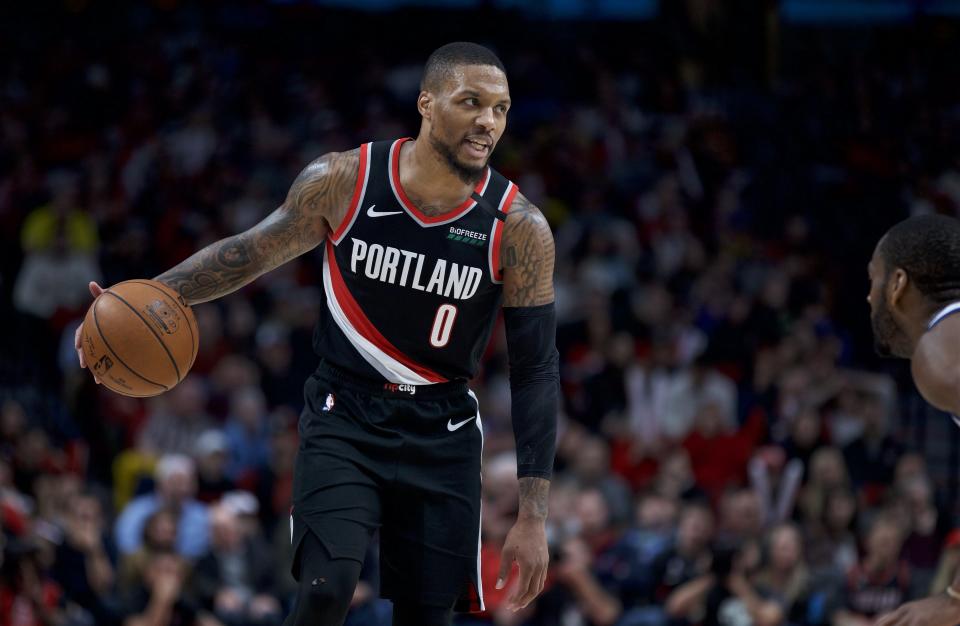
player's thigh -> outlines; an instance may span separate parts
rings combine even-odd
[[[314,432],[308,422],[307,428],[301,427],[301,445],[296,458],[294,472],[293,505],[291,512],[291,539],[296,549],[308,531],[316,536],[334,558],[351,558],[362,562],[370,539],[382,522],[382,485],[361,446],[347,438],[338,436],[328,426],[326,434]],[[302,442],[305,436],[308,443]]]
[[[479,610],[482,596],[479,567],[480,518],[480,462],[482,437],[477,427],[472,425],[470,431],[452,433],[458,439],[431,449],[441,451],[419,450],[416,461],[401,465],[402,484],[386,499],[381,534],[381,572],[382,592],[385,597],[402,598],[432,606],[456,606],[458,610]]]

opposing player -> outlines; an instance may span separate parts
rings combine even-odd
[[[960,413],[960,315],[955,315],[960,309],[960,220],[942,215],[926,215],[909,218],[895,225],[881,238],[869,263],[871,322],[877,351],[882,355],[910,359],[913,379],[922,396],[934,407],[952,414],[956,422]],[[878,620],[878,626],[953,626],[960,623],[960,571],[944,593],[906,604]]]
[[[519,565],[518,578],[507,602],[515,610],[527,605],[543,588],[548,559],[544,527],[558,411],[558,356],[555,346],[552,233],[541,212],[487,163],[505,127],[511,102],[504,66],[490,50],[471,43],[452,43],[435,50],[426,63],[417,104],[422,120],[418,138],[368,143],[350,152],[325,154],[302,170],[281,207],[248,231],[211,244],[155,279],[174,287],[191,305],[226,295],[276,267],[320,245],[324,246],[323,281],[326,303],[313,338],[321,365],[306,382],[290,527],[296,555],[291,570],[300,583],[295,610],[284,624],[342,625],[372,533],[381,529],[381,593],[394,601],[394,625],[449,625],[453,611],[476,611],[484,607],[479,567],[481,426],[478,405],[466,383],[476,372],[498,311],[503,306],[510,365],[513,425],[517,444],[521,511],[505,542],[497,586],[502,588],[514,561]]]

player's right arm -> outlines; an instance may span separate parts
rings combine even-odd
[[[262,275],[319,245],[331,230],[331,224],[338,224],[349,205],[356,181],[359,161],[358,151],[327,154],[309,164],[294,181],[283,204],[259,223],[246,231],[210,244],[181,263],[154,278],[177,291],[190,305],[212,300],[235,291]]]
[[[911,357],[912,375],[917,388],[928,403],[955,416],[960,415],[960,357],[954,348],[960,340],[960,318],[954,317],[944,320],[920,337]],[[875,626],[954,626],[960,622],[960,571],[956,571],[952,582],[945,591],[903,605],[875,621]]]
[[[911,360],[911,368],[914,381],[921,394],[928,403],[941,410],[956,415],[960,415],[960,356],[953,348],[960,340],[960,320],[946,319],[929,331],[922,335],[915,348]]]
[[[271,270],[319,245],[335,225],[339,224],[347,210],[356,184],[359,166],[359,149],[342,153],[329,153],[313,161],[300,173],[291,186],[283,204],[260,222],[248,230],[208,245],[177,265],[154,278],[176,290],[191,305],[212,300],[235,291]],[[87,367],[80,345],[82,324],[75,334],[75,343],[81,367]],[[89,286],[92,296],[97,297],[104,289],[92,281]]]

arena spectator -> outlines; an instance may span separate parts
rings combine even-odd
[[[156,624],[182,624],[192,626],[223,626],[220,622],[208,615],[202,614],[187,594],[186,584],[189,574],[189,564],[181,556],[171,552],[160,552],[152,555],[146,564],[143,584],[133,588],[124,601],[124,613],[129,616],[123,621],[123,626],[152,626]]]
[[[760,502],[762,519],[767,526],[785,521],[792,516],[804,471],[803,463],[798,459],[787,460],[785,451],[779,446],[766,446],[759,449],[750,462],[748,469],[750,483]]]
[[[647,492],[638,497],[635,509],[635,527],[630,531],[631,541],[635,544],[640,561],[646,566],[668,549],[673,540],[678,520],[680,516],[680,504],[677,500],[665,497],[655,492]]]
[[[281,623],[281,605],[273,593],[271,556],[265,542],[259,537],[246,532],[239,517],[239,513],[228,504],[213,506],[210,515],[211,537],[210,551],[195,563],[189,584],[189,588],[201,607],[218,617],[225,625],[235,624],[265,626]]]
[[[760,563],[760,551],[757,541],[729,539],[716,543],[712,550],[711,571],[680,586],[671,593],[665,604],[667,615],[675,619],[683,618],[709,625],[736,623],[754,624],[758,626],[775,626],[782,623],[786,614],[783,604],[772,593],[756,584],[754,580]]]
[[[818,518],[806,518],[804,522],[805,548],[807,562],[816,576],[841,575],[851,569],[858,559],[858,543],[856,534],[858,507],[856,496],[846,487],[835,487],[824,493],[823,505]]]
[[[756,585],[777,598],[783,607],[786,621],[791,624],[810,623],[814,624],[825,623],[827,618],[825,613],[820,612],[826,597],[826,592],[817,590],[814,581],[804,559],[804,548],[803,539],[800,529],[792,523],[781,523],[771,528],[765,538],[765,563],[756,578]]]
[[[90,492],[79,492],[68,499],[63,541],[57,547],[51,576],[62,588],[66,600],[74,603],[86,611],[95,624],[112,624],[117,622],[117,608],[113,592],[116,579],[114,560],[116,556],[100,500]]]
[[[209,541],[208,512],[206,506],[196,500],[196,475],[194,463],[189,457],[174,455],[162,457],[157,466],[155,493],[146,494],[131,501],[118,517],[115,528],[115,534],[119,550],[123,554],[134,552],[141,545],[143,528],[148,517],[157,510],[168,507],[177,514],[177,532],[176,551],[186,558],[197,558],[206,551]]]
[[[722,407],[711,400],[698,408],[692,432],[683,440],[683,446],[689,454],[697,484],[715,500],[729,485],[743,484],[750,457],[765,433],[764,417],[760,411],[754,411],[743,426],[735,431],[725,420]]]
[[[234,390],[230,398],[231,407],[230,414],[224,429],[229,447],[230,459],[228,473],[235,481],[246,475],[257,473],[266,466],[269,460],[269,428],[266,402],[263,394],[257,387],[249,386]]]
[[[837,626],[861,626],[872,623],[873,619],[890,611],[914,597],[918,590],[912,586],[911,571],[908,564],[899,558],[906,532],[896,518],[886,515],[874,520],[866,536],[863,557],[846,573],[846,580],[839,597],[840,601],[832,616],[832,625]]]
[[[197,439],[212,426],[211,420],[206,411],[207,395],[202,378],[189,376],[168,393],[161,396],[155,400],[140,440],[140,449],[157,457],[176,454],[192,455]]]
[[[197,491],[196,498],[201,502],[209,504],[219,500],[223,494],[233,489],[235,484],[228,476],[228,455],[229,451],[227,438],[223,431],[216,429],[211,429],[202,433],[195,443],[193,451],[197,473]]]
[[[902,445],[895,441],[889,432],[886,408],[880,398],[868,394],[859,402],[859,415],[862,421],[862,434],[842,449],[852,483],[874,503],[878,502],[887,486],[893,482],[895,468],[903,449]]]
[[[140,545],[135,551],[121,555],[118,574],[118,589],[122,595],[129,592],[135,587],[143,584],[147,565],[157,553],[175,552],[177,544],[177,526],[178,516],[176,510],[172,508],[160,508],[147,517],[143,527],[143,539]]]
[[[818,520],[823,515],[827,494],[837,489],[850,488],[851,484],[848,472],[841,452],[834,447],[822,447],[815,452],[811,458],[806,484],[802,488],[799,497],[798,505],[800,514],[807,520]]]
[[[643,573],[638,549],[624,525],[614,521],[603,491],[597,487],[586,487],[576,497],[575,508],[580,530],[578,535],[566,539],[559,548],[554,569],[556,587],[553,594],[547,594],[536,606],[536,611],[531,619],[534,624],[557,623],[564,613],[575,607],[593,624],[612,625],[626,612],[639,602]]]
[[[761,502],[759,497],[754,490],[747,488],[741,488],[728,491],[722,497],[719,504],[719,512],[718,535],[722,538],[741,542],[757,540],[763,536],[766,528]]]
[[[58,624],[64,622],[64,614],[62,610],[62,589],[52,580],[44,574],[40,556],[40,549],[34,539],[7,541],[4,546],[4,560],[0,569],[3,583],[0,587],[0,621],[9,625],[42,626],[48,624]]]

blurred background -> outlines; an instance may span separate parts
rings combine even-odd
[[[76,362],[73,333],[91,300],[86,284],[155,276],[206,244],[248,228],[277,206],[299,169],[322,153],[418,133],[418,77],[429,51],[451,40],[472,40],[494,48],[507,66],[514,106],[493,162],[546,214],[554,230],[563,405],[549,526],[552,565],[545,593],[522,613],[507,612],[493,584],[502,541],[516,514],[517,498],[505,347],[498,328],[475,382],[486,426],[483,564],[488,613],[458,618],[458,625],[630,626],[827,624],[862,626],[905,600],[943,590],[960,563],[960,430],[916,395],[905,362],[881,361],[873,356],[867,303],[867,263],[878,237],[896,221],[917,213],[960,214],[960,3],[946,0],[349,0],[206,3],[66,1],[4,4],[0,10],[0,542],[0,625],[150,625],[165,610],[170,624],[278,625],[293,598],[287,517],[303,382],[318,364],[309,340],[322,300],[319,252],[302,256],[229,297],[195,307],[202,341],[191,376],[164,396],[141,402],[98,388]],[[389,602],[377,600],[377,558],[372,546],[348,621],[353,626],[389,625]]]

